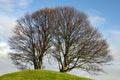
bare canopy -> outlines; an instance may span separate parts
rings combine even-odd
[[[14,29],[14,31],[13,29],[14,34],[9,40],[9,44],[11,48],[13,51],[14,52],[10,53],[10,56],[14,64],[20,69],[26,69],[31,68],[32,65],[34,65],[34,69],[42,69],[43,58],[47,53],[48,50],[51,46],[51,38],[50,31],[53,29],[51,24],[51,20],[52,18],[51,13],[53,13],[53,10],[51,9],[46,9],[48,8],[44,9],[39,11],[37,11],[32,14],[27,14],[22,18],[17,20],[17,24]]]
[[[57,21],[57,24],[54,24],[58,27],[57,28],[56,32],[54,36],[54,40],[52,42],[54,45],[53,54],[52,54],[54,58],[58,61],[59,68],[61,72],[66,72],[70,71],[75,68],[78,68],[88,72],[97,72],[102,71],[102,67],[108,62],[112,60],[112,56],[109,53],[109,47],[105,39],[103,39],[101,33],[96,29],[91,26],[89,21],[88,18],[85,13],[77,11],[76,9],[69,7],[62,7],[64,8],[58,7],[60,8],[56,8],[57,12],[57,18],[54,20]]]
[[[26,68],[27,66],[34,65],[35,70],[36,69],[42,69],[43,57],[48,54],[53,56],[58,64],[60,72],[66,72],[71,71],[71,70],[76,68],[81,69],[88,72],[98,72],[103,70],[102,67],[112,60],[112,56],[109,53],[109,46],[106,41],[107,40],[103,39],[101,34],[97,29],[93,28],[89,21],[87,16],[85,13],[78,11],[75,9],[71,7],[58,7],[56,8],[47,8],[40,10],[37,11],[31,14],[28,14],[22,18],[17,21],[17,24],[14,29],[14,35],[10,38],[9,42],[11,47],[13,51],[10,55],[11,59],[13,60],[14,64],[20,67],[21,68]]]

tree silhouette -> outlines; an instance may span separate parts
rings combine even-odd
[[[91,73],[92,72],[97,72],[102,71],[102,66],[104,65],[108,62],[112,60],[112,56],[109,53],[108,45],[105,39],[103,39],[101,33],[96,29],[91,26],[89,21],[85,13],[81,12],[78,11],[73,8],[69,7],[58,7],[60,8],[56,8],[57,12],[57,18],[54,20],[57,21],[57,25],[56,23],[57,28],[56,32],[54,36],[54,40],[52,41],[54,45],[53,54],[52,54],[54,58],[58,61],[58,65],[59,65],[60,72],[66,72],[70,71],[75,68],[79,68],[83,70]]]
[[[109,46],[106,41],[106,40],[102,38],[102,35],[97,29],[93,28],[89,21],[87,16],[85,13],[78,11],[75,9],[71,7],[59,7],[55,8],[47,8],[39,10],[31,14],[26,15],[22,18],[17,21],[17,24],[13,30],[14,34],[9,40],[10,46],[13,51],[10,55],[11,59],[12,59],[14,64],[18,66],[18,68],[19,68],[23,69],[28,67],[33,64],[35,69],[42,69],[42,65],[44,56],[48,54],[53,56],[58,63],[60,72],[67,72],[72,70],[73,69],[78,68],[91,73],[92,72],[96,72],[103,71],[102,67],[112,60],[112,56],[109,53]]]

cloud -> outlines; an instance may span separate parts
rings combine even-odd
[[[108,42],[110,46],[120,46],[120,30],[118,29],[119,30],[113,29],[111,30],[110,28],[108,31],[107,29],[104,33],[104,35]]]
[[[105,23],[106,21],[107,20],[103,17],[97,16],[90,16],[89,19],[91,23],[94,27],[98,27]]]
[[[33,1],[31,0],[0,0],[0,9],[5,12],[13,12],[20,8],[24,8],[23,9],[27,6]],[[6,6],[5,7],[5,5],[6,5]]]
[[[108,32],[112,35],[110,36],[113,36],[116,41],[119,41],[120,44],[120,30],[112,30]]]
[[[110,47],[111,51],[112,56],[113,55],[115,65],[116,64],[120,64],[120,62],[117,61],[120,61],[120,56],[119,51],[120,53],[119,49],[120,51],[120,46],[112,46]]]
[[[31,0],[19,0],[19,5],[21,6],[25,6],[29,4],[29,3],[33,1]]]
[[[0,9],[4,11],[6,10],[7,11],[11,11],[13,8],[14,7],[12,3],[12,0],[0,0]],[[6,5],[6,6],[5,7],[5,5]]]
[[[3,42],[1,42],[0,45],[0,56],[6,56],[7,54],[10,50],[7,43]]]
[[[15,71],[17,70],[13,64],[12,63],[10,59],[7,54],[10,52],[10,51],[7,41],[10,35],[11,35],[11,31],[14,26],[15,26],[15,22],[16,20],[19,16],[18,17],[19,13],[21,15],[22,12],[23,14],[26,8],[29,4],[31,1],[32,0],[0,0],[0,11],[1,9],[0,14],[0,63],[3,65],[0,65],[0,74],[3,74],[9,72]]]
[[[0,3],[3,4],[11,4],[12,0],[0,0]]]
[[[18,18],[18,15],[25,13],[25,9],[24,11],[25,7],[27,7],[32,0],[0,0],[0,11],[1,9],[0,16],[0,42],[2,40],[6,40],[11,34],[11,32],[10,32],[13,27],[14,27],[16,19]]]
[[[15,71],[17,70],[14,65],[13,65],[11,60],[10,59],[7,54],[9,54],[7,53],[11,51],[10,50],[8,44],[5,42],[0,42],[0,64],[3,64],[1,65],[0,66],[0,75],[3,74],[10,72]]]
[[[15,24],[15,22],[16,18],[13,16],[6,15],[4,14],[0,14],[0,40],[5,40],[11,35],[11,31]]]
[[[119,35],[120,37],[120,30],[111,30],[110,32],[115,35],[118,36]]]

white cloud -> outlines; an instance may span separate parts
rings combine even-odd
[[[4,11],[11,11],[14,7],[12,3],[12,0],[0,0],[0,9]]]
[[[32,2],[32,0],[0,0],[0,9],[5,12],[13,12],[20,8],[23,8],[24,9],[28,4]]]
[[[1,40],[5,40],[12,34],[10,32],[13,27],[14,27],[15,23],[16,20],[18,16],[16,16],[22,14],[21,16],[24,14],[22,13],[26,13],[24,11],[26,10],[24,10],[27,5],[29,5],[29,3],[33,0],[0,0],[0,11],[1,9],[0,16],[0,42]]]
[[[120,30],[112,30],[108,32],[112,35],[110,36],[114,36],[111,38],[115,37],[114,38],[117,42],[118,40],[120,44]]]
[[[119,52],[120,46],[111,46],[110,48],[112,51],[112,53],[116,54],[120,53]],[[120,54],[119,54],[119,55],[120,55]]]
[[[7,54],[10,50],[7,43],[3,42],[1,42],[0,45],[0,56],[6,56]]]
[[[107,20],[103,17],[97,16],[90,16],[89,19],[91,23],[94,27],[98,27],[105,23],[106,21]]]
[[[19,0],[19,5],[21,6],[25,6],[29,4],[32,0]]]
[[[0,40],[5,40],[11,35],[11,31],[15,24],[16,17],[15,19],[15,17],[3,14],[0,14]]]
[[[17,15],[19,15],[23,16],[20,14],[25,12],[24,11],[23,9],[26,9],[23,7],[26,7],[29,3],[31,0],[0,0],[0,11],[1,9],[0,14],[0,64],[1,62],[0,69],[0,74],[2,74],[10,72],[15,71],[17,70],[13,64],[12,63],[9,57],[8,58],[8,54],[10,51],[9,47],[7,42],[6,42],[11,34],[11,31],[15,24],[16,19],[20,16]],[[18,5],[21,4],[23,5]],[[20,11],[21,9],[21,12]]]
[[[3,4],[10,4],[12,0],[0,0],[0,3]]]
[[[10,51],[8,44],[5,42],[0,42],[0,65],[1,63],[0,68],[0,75],[3,74],[10,72],[15,71],[17,70],[13,64],[12,63],[8,55],[8,51],[9,53]]]
[[[120,37],[120,30],[112,30],[111,33],[113,33],[115,35],[119,35]]]

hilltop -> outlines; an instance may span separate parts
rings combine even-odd
[[[92,80],[92,79],[81,77],[69,74],[65,73],[55,72],[57,71],[43,70],[24,70],[22,71],[16,72],[7,74],[0,76],[0,80]]]

